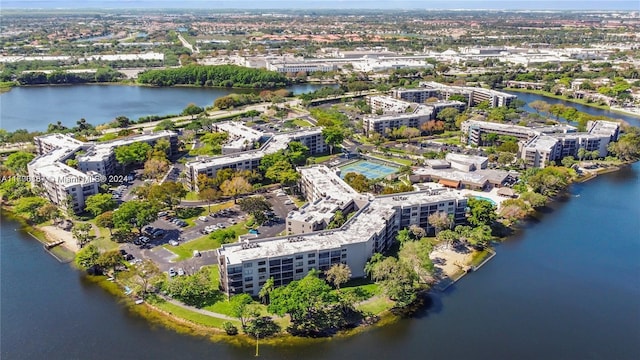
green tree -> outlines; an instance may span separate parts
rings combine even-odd
[[[137,228],[140,233],[142,233],[142,228],[157,219],[157,211],[151,203],[147,201],[134,200],[123,203],[118,209],[114,211],[113,221],[116,228],[127,230],[133,227]]]
[[[115,148],[114,152],[116,160],[121,165],[126,168],[128,166],[135,163],[142,163],[147,158],[147,154],[152,150],[152,147],[148,144],[144,142],[138,142],[128,145],[120,146]]]
[[[205,188],[200,190],[198,194],[198,198],[201,200],[207,201],[209,213],[211,211],[211,207],[210,207],[212,202],[220,198],[221,195],[220,192],[212,188]]]
[[[48,203],[40,207],[37,211],[37,215],[42,221],[54,220],[60,217],[60,212],[59,208],[55,205],[50,203]]]
[[[161,184],[152,185],[146,198],[157,208],[161,209],[167,207],[172,210],[176,205],[180,204],[181,199],[186,196],[187,192],[183,184],[179,182],[167,181]]]
[[[106,193],[104,194],[97,194],[89,196],[85,201],[85,210],[91,213],[95,216],[99,215],[108,211],[116,208],[117,204],[113,199],[111,195]]]
[[[537,112],[535,113],[545,112],[549,112],[550,108],[551,105],[545,101],[541,100],[537,100],[527,104]]]
[[[91,238],[90,233],[91,228],[92,230],[92,225],[89,223],[75,223],[72,229],[72,235],[76,240],[78,248],[82,248],[85,244],[89,242]]]
[[[76,265],[81,268],[87,270],[97,265],[97,261],[100,256],[99,250],[94,244],[89,244],[89,245],[81,249],[76,253],[75,260]]]
[[[476,226],[487,225],[491,226],[496,219],[497,219],[496,206],[487,200],[472,197],[468,199],[469,215],[467,219],[469,223]]]
[[[232,311],[232,315],[240,320],[243,327],[244,328],[248,319],[254,315],[254,311],[252,311],[250,305],[253,301],[250,295],[245,293],[232,296],[229,301]]]
[[[98,227],[108,228],[109,230],[110,235],[112,235],[112,229],[114,228],[113,215],[113,211],[108,211],[99,215],[95,218],[95,222]]]
[[[115,278],[117,267],[123,263],[124,259],[121,253],[117,250],[111,250],[101,254],[96,261],[96,264],[103,269],[111,269],[113,275]]]
[[[410,266],[403,262],[399,261],[393,257],[388,257],[383,260],[376,263],[373,267],[371,273],[372,279],[379,282],[384,290],[389,299],[396,301],[396,307],[401,308],[408,306],[416,300],[419,289],[417,285],[418,277],[416,273]]]
[[[426,238],[424,238],[417,241],[405,242],[401,247],[399,254],[399,259],[404,262],[415,271],[422,283],[428,283],[432,281],[432,278],[435,267],[429,255],[432,250],[432,246]]]
[[[346,218],[341,210],[337,210],[334,214],[333,217],[327,226],[327,229],[333,229],[340,228],[346,222],[347,218]]]
[[[165,277],[155,262],[150,259],[146,259],[132,267],[132,276],[130,277],[128,282],[137,294],[142,296],[143,298],[155,289]]]
[[[272,208],[270,203],[262,196],[250,196],[252,197],[247,197],[238,201],[241,210],[252,215],[257,223],[261,224],[266,221],[266,217],[265,212],[270,211]]]
[[[294,184],[299,179],[300,175],[295,170],[289,162],[285,160],[282,160],[277,162],[267,169],[265,176],[268,179],[272,181],[281,183],[285,186],[290,186]]]
[[[328,306],[329,305],[337,302],[337,296],[331,292],[329,285],[323,280],[318,278],[318,273],[314,271],[310,271],[303,279],[293,281],[287,285],[275,289],[271,292],[268,310],[281,316],[288,314],[290,317],[294,327],[302,333],[317,333],[335,324],[331,321],[325,322]]]
[[[446,108],[437,113],[436,118],[445,122],[445,128],[451,130],[455,129],[455,120],[456,118],[460,113],[458,109],[450,107],[451,108]]]
[[[13,176],[5,180],[0,182],[0,199],[13,200],[30,197],[33,195],[29,187],[29,183]]]
[[[325,272],[327,281],[331,283],[335,286],[338,291],[340,291],[340,286],[348,281],[351,277],[351,271],[348,265],[344,264],[335,264]]]
[[[330,127],[325,127],[322,131],[322,135],[325,141],[330,147],[330,153],[333,154],[333,150],[335,146],[341,144],[346,136],[346,133],[344,128],[336,126],[332,126]]]
[[[193,103],[189,103],[182,112],[181,115],[186,116],[191,116],[191,119],[193,119],[195,115],[202,114],[205,110],[201,107],[200,107]]]
[[[35,157],[34,154],[22,151],[18,151],[9,155],[5,161],[4,160],[4,165],[15,173],[22,175],[27,175],[27,167],[28,163],[32,161]]]
[[[20,214],[26,214],[31,221],[35,222],[39,222],[40,218],[38,212],[40,208],[47,204],[47,202],[44,198],[38,197],[27,197],[18,199],[15,203],[15,211]]]
[[[262,301],[264,304],[268,304],[270,301],[270,296],[271,292],[275,289],[275,285],[273,277],[270,277],[263,285],[259,293],[259,297]]]
[[[121,115],[122,116],[117,116],[114,121],[115,126],[121,128],[125,128],[132,124],[129,118]]]

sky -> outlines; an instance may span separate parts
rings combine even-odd
[[[9,8],[186,8],[229,9],[233,8],[244,9],[432,9],[436,10],[445,9],[495,9],[518,10],[633,10],[640,11],[640,0],[504,0],[368,0],[264,0],[258,1],[250,0],[117,0],[0,0],[0,8]]]

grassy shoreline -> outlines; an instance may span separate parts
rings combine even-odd
[[[591,102],[591,103],[581,99],[577,99],[571,98],[561,95],[557,95],[540,90],[536,90],[517,88],[504,88],[503,91],[509,91],[525,93],[539,95],[545,97],[561,100],[603,110],[613,112],[618,114],[622,114],[634,117],[640,117],[640,115],[629,112],[619,110],[606,105],[599,105],[595,103]]]

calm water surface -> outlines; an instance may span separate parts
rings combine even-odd
[[[83,118],[95,125],[109,122],[118,116],[123,115],[135,120],[142,116],[155,115],[178,114],[191,102],[203,107],[212,105],[217,98],[236,92],[245,92],[249,90],[216,88],[192,88],[186,87],[160,88],[114,85],[76,85],[68,86],[17,87],[0,95],[0,128],[12,131],[17,129],[38,130],[46,130],[48,124],[60,121],[67,126],[75,126],[78,119]],[[310,84],[292,85],[289,90],[296,94],[312,91],[326,85]]]
[[[445,293],[432,296],[432,305],[417,317],[349,338],[310,344],[305,346],[261,347],[261,357],[267,359],[426,359],[640,359],[640,228],[640,163],[617,172],[604,175],[586,183],[573,185],[568,198],[555,203],[536,220],[527,224],[524,229],[496,248],[498,255],[478,272],[470,274]],[[210,342],[204,339],[181,335],[152,325],[128,311],[117,300],[97,286],[86,282],[80,273],[48,256],[37,241],[17,229],[19,224],[4,217],[0,225],[0,359],[192,359],[253,359],[254,349]],[[18,90],[57,91],[66,87],[17,89],[0,96],[3,118],[6,95]],[[119,88],[86,86],[86,90]],[[630,116],[628,121],[637,126],[640,122]],[[41,128],[50,120],[43,120],[35,128]],[[178,89],[182,93],[201,89]],[[135,92],[144,88],[124,87]]]
[[[417,317],[353,337],[303,346],[279,347],[261,346],[261,357],[268,359],[340,359],[344,358],[365,359],[637,359],[640,354],[640,235],[637,225],[640,220],[640,163],[619,172],[602,176],[587,183],[574,185],[567,200],[555,203],[537,222],[532,222],[518,234],[497,248],[498,255],[478,272],[469,275],[444,294],[433,296],[433,305]],[[18,224],[4,217],[0,233],[1,359],[69,359],[74,358],[123,359],[200,359],[204,358],[233,359],[252,358],[254,350],[177,334],[151,325],[130,313],[99,287],[86,283],[78,272],[47,255],[37,241],[21,231],[15,231]]]

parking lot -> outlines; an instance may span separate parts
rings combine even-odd
[[[237,206],[205,216],[200,216],[204,219],[196,218],[194,226],[182,227],[176,221],[172,222],[173,217],[161,212],[158,219],[144,228],[145,234],[149,241],[142,243],[138,237],[135,243],[124,243],[120,248],[130,254],[136,259],[152,259],[162,271],[167,271],[171,268],[177,269],[182,268],[187,273],[193,272],[189,269],[198,269],[203,266],[217,264],[214,250],[200,251],[202,255],[178,262],[172,262],[177,256],[168,249],[162,246],[166,244],[180,244],[188,242],[206,235],[205,227],[227,228],[235,223],[243,221],[246,216]],[[257,238],[273,237],[282,233],[286,228],[285,220],[290,211],[297,209],[290,197],[279,190],[263,194],[272,206],[272,215],[267,222],[257,229]],[[154,228],[149,235],[149,228]]]

